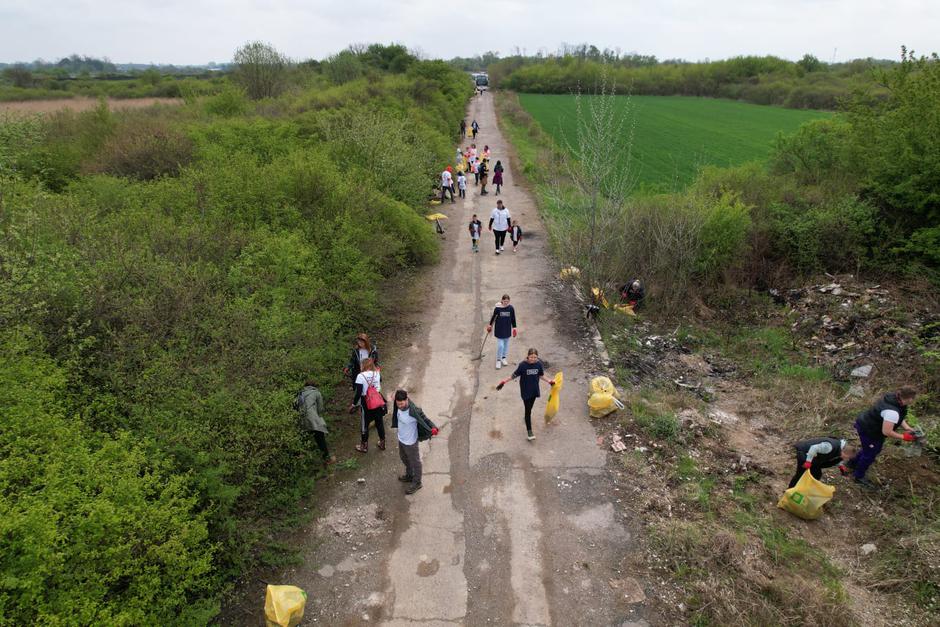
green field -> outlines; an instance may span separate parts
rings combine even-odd
[[[651,191],[672,191],[685,186],[693,180],[699,167],[706,165],[728,166],[767,158],[777,132],[789,133],[808,120],[832,115],[826,111],[800,110],[750,104],[727,100],[676,96],[626,96],[618,98],[635,121],[632,165],[636,170],[638,188]],[[573,141],[576,135],[575,96],[564,95],[520,94],[519,99],[523,107],[563,146],[565,137]]]

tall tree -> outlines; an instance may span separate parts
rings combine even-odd
[[[258,41],[254,41],[244,45],[235,52],[233,61],[236,67],[235,78],[245,89],[249,97],[254,100],[276,96],[283,90],[287,71],[290,64],[289,59],[278,51],[270,44]]]

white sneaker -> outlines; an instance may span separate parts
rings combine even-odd
[[[505,357],[500,361],[502,361],[502,365],[507,366],[508,366],[508,361]]]
[[[532,441],[536,439],[536,437],[530,429],[527,433],[527,439],[528,441]]]
[[[497,360],[496,363],[496,369],[500,369],[502,365],[501,361],[499,360]]]
[[[497,249],[495,254],[499,255],[500,253],[500,249]]]

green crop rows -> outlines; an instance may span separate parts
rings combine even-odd
[[[805,121],[830,115],[825,111],[799,110],[750,104],[727,100],[676,96],[625,96],[618,99],[628,115],[628,124],[635,122],[632,161],[638,188],[650,191],[673,191],[684,187],[694,178],[698,168],[704,165],[727,166],[767,158],[777,132],[790,133]],[[564,95],[520,94],[519,99],[524,108],[562,145],[576,138],[576,108],[574,96]]]

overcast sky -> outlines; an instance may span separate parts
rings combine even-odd
[[[294,59],[322,58],[354,42],[400,42],[431,57],[471,56],[492,49],[506,56],[517,47],[531,54],[541,49],[551,53],[563,42],[574,44],[585,42],[664,58],[717,59],[744,54],[770,54],[795,59],[809,52],[826,61],[868,57],[897,59],[902,44],[922,54],[940,50],[940,3],[936,0],[756,0],[699,2],[691,0],[501,0],[458,2],[434,0],[25,0],[0,0],[0,61],[56,60],[72,53],[108,58],[116,62],[194,64],[229,61],[236,47],[249,40],[265,40]]]

